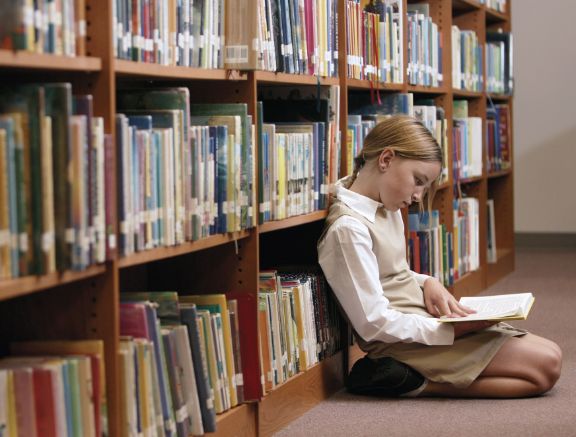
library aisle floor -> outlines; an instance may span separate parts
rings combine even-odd
[[[563,368],[561,378],[552,390],[542,397],[516,400],[400,399],[373,399],[350,395],[342,391],[319,405],[278,433],[274,437],[321,436],[443,436],[555,436],[576,436],[576,418],[574,414],[576,399],[576,326],[574,322],[576,303],[576,247],[552,248],[532,248],[517,247],[515,271],[481,294],[495,294],[516,291],[533,291],[537,299],[528,320],[513,324],[557,342],[563,350]]]

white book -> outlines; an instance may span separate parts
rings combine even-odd
[[[439,322],[460,322],[484,320],[498,321],[517,320],[524,320],[526,319],[535,299],[532,293],[527,292],[523,293],[488,296],[482,296],[462,297],[459,302],[463,305],[476,310],[476,313],[463,317],[452,318],[446,317],[439,318]]]

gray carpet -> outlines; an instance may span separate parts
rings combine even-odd
[[[483,294],[495,294],[509,292],[532,291],[537,298],[528,320],[514,324],[557,342],[563,350],[563,368],[561,377],[555,387],[542,397],[516,400],[406,399],[374,399],[350,395],[342,391],[318,405],[274,436],[278,437],[315,436],[443,436],[576,436],[576,342],[574,338],[576,327],[576,248],[517,248],[516,271],[498,282]]]

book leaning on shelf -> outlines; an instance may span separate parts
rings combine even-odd
[[[475,310],[477,312],[464,317],[451,318],[449,317],[441,317],[438,322],[458,323],[456,322],[478,321],[482,320],[493,321],[526,320],[535,300],[533,293],[527,292],[526,293],[508,294],[489,296],[475,296],[463,297],[459,300],[461,304]]]

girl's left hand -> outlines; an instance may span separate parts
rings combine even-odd
[[[449,317],[463,317],[476,312],[472,309],[460,304],[448,290],[435,278],[430,278],[425,281],[423,289],[425,305],[429,313],[436,317],[446,316]]]

